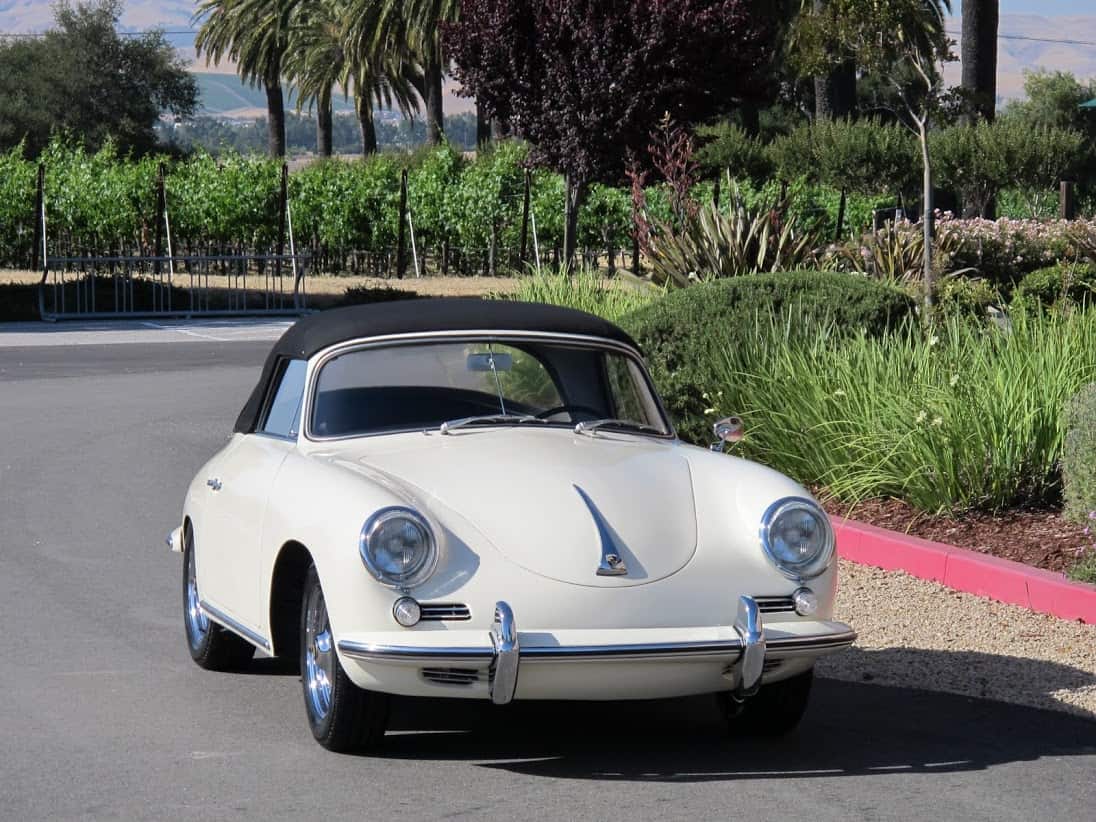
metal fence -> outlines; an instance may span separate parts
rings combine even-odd
[[[307,312],[306,276],[310,259],[307,254],[271,255],[145,256],[83,257],[47,258],[38,290],[39,311],[43,320],[99,318],[158,318],[241,315],[292,316]]]

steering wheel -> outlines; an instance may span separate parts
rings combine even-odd
[[[538,413],[535,416],[539,419],[547,419],[561,413],[569,413],[573,415],[576,413],[588,414],[593,419],[599,419],[602,415],[598,410],[586,405],[578,404],[567,404],[556,406]]]

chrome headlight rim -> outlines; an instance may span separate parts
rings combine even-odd
[[[817,578],[828,570],[832,563],[835,552],[835,535],[828,517],[818,504],[812,500],[801,497],[787,497],[776,500],[768,507],[762,517],[759,534],[763,550],[770,563],[784,576],[794,581],[801,582]],[[806,511],[817,518],[824,530],[824,544],[815,556],[798,565],[789,564],[778,557],[772,547],[772,530],[779,517],[796,510]]]
[[[409,590],[427,581],[434,573],[438,563],[439,553],[434,531],[428,520],[419,512],[412,508],[404,506],[391,506],[377,510],[365,523],[360,533],[359,544],[359,554],[366,569],[376,581],[387,587],[403,591]],[[371,549],[372,540],[381,527],[394,519],[404,519],[409,520],[422,530],[427,539],[427,558],[413,574],[405,577],[395,577],[387,573],[377,565]]]

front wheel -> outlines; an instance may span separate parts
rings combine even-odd
[[[312,564],[306,575],[301,616],[301,631],[300,665],[304,700],[309,724],[315,739],[325,748],[337,753],[375,748],[384,736],[388,717],[388,695],[361,690],[351,681],[338,660],[323,593],[316,570]]]
[[[718,693],[719,704],[728,723],[729,730],[735,735],[774,737],[787,735],[797,727],[808,706],[813,677],[813,669],[785,680],[763,685],[756,695],[739,704],[729,693]]]
[[[197,584],[194,540],[192,530],[188,525],[184,534],[183,604],[185,630],[189,652],[193,660],[203,669],[218,671],[232,671],[244,666],[253,657],[255,648],[245,640],[211,621],[201,608]]]

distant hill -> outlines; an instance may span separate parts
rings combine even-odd
[[[234,119],[252,119],[266,114],[266,96],[263,87],[253,87],[244,83],[234,74],[202,72],[192,72],[198,84],[200,99],[200,112],[206,115]],[[340,94],[336,94],[333,105],[336,112],[354,112],[353,101],[345,101]],[[290,88],[286,94],[286,110],[296,110],[296,97],[294,91]]]
[[[999,40],[998,74],[998,94],[1000,102],[1023,96],[1023,71],[1042,68],[1072,73],[1081,79],[1096,77],[1096,45],[1090,45],[1096,42],[1096,14],[1088,15],[1044,17],[1035,15],[1001,14],[1000,34],[1039,39],[1022,40],[1006,37]],[[949,84],[958,84],[960,76],[960,63],[954,63],[946,67],[945,75]],[[956,18],[948,27],[957,41],[960,21]],[[1076,42],[1071,43],[1053,42],[1063,40]]]

